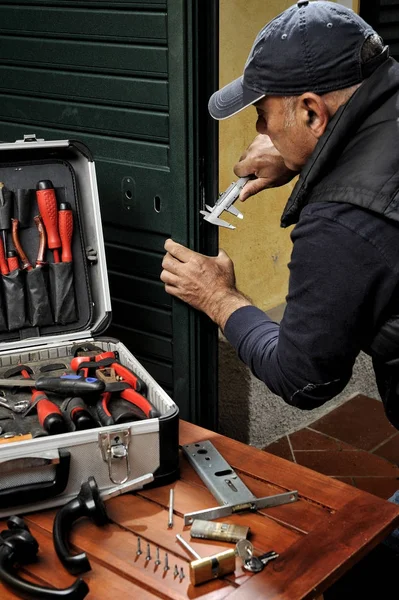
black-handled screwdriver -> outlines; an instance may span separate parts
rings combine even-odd
[[[98,394],[104,392],[106,383],[98,379],[90,377],[86,378],[78,375],[63,375],[59,377],[52,377],[42,376],[35,380],[21,379],[0,379],[0,388],[21,387],[31,387],[37,390],[63,395],[67,395],[80,396],[90,394]]]

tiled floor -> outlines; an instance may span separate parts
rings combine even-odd
[[[267,451],[310,468],[326,475],[337,478],[349,484],[384,498],[390,497],[394,491],[399,489],[399,432],[389,422],[385,416],[382,403],[378,400],[361,395],[357,395],[308,427],[284,437],[264,449]]]
[[[298,463],[384,498],[390,497],[394,491],[399,490],[399,433],[386,419],[381,401],[361,395],[357,395],[325,416],[303,429],[284,437],[264,449],[269,452]],[[324,600],[384,600],[398,597],[397,574],[399,570],[399,556],[381,543],[324,593]]]

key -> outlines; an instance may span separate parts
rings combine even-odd
[[[252,543],[245,539],[243,539],[236,543],[236,552],[239,556],[243,562],[244,568],[252,572],[258,572],[262,571],[269,561],[276,559],[280,555],[274,551],[270,551],[263,554],[257,557],[253,555],[253,547]]]
[[[244,567],[245,569],[256,573],[262,571],[269,561],[276,559],[280,555],[274,551],[270,551],[258,557],[256,556],[252,556],[245,561],[244,562]]]
[[[246,539],[240,539],[236,544],[236,552],[243,562],[248,559],[253,555],[253,546],[251,542],[250,542]]]
[[[278,558],[279,554],[277,552],[273,551],[270,551],[258,557],[265,567],[268,563],[268,562],[277,558]]]
[[[257,573],[263,570],[265,566],[259,558],[260,557],[252,556],[251,557],[244,561],[244,565],[243,565],[245,569],[252,572]]]

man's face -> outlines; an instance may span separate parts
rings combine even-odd
[[[310,133],[305,116],[296,109],[296,99],[294,99],[291,107],[286,103],[282,97],[268,96],[254,104],[258,115],[256,126],[258,133],[269,135],[273,144],[281,155],[287,167],[294,171],[300,171],[306,163],[313,151],[317,143],[317,139]]]

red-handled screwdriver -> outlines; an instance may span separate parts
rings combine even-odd
[[[59,234],[61,239],[62,247],[62,254],[61,258],[62,262],[72,262],[72,250],[71,246],[73,231],[73,215],[70,203],[65,202],[60,204],[58,215],[58,222]]]
[[[9,274],[9,269],[7,261],[6,262],[4,247],[3,242],[0,238],[0,270],[2,275],[6,275]]]
[[[8,266],[10,273],[14,271],[15,270],[19,269],[19,263],[17,253],[14,251],[8,251],[7,254],[7,260]]]
[[[54,403],[49,400],[44,392],[31,388],[32,405],[36,405],[38,419],[40,424],[50,435],[54,435],[66,432],[67,429],[65,420],[59,407]],[[21,371],[21,375],[26,379],[32,379],[31,377],[30,368],[23,368]]]
[[[47,234],[47,242],[48,248],[52,250],[55,264],[60,262],[59,250],[61,247],[61,241],[58,229],[58,207],[54,188],[52,182],[49,180],[40,180],[36,186],[36,194],[39,211],[45,226]]]

